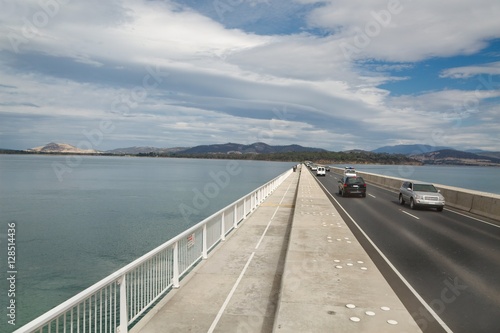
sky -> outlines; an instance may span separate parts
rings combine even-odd
[[[130,0],[0,0],[0,148],[27,149],[53,142],[70,144],[85,149],[106,150],[137,146],[168,147],[190,147],[205,144],[264,142],[271,145],[295,144],[335,151],[355,149],[371,150],[384,146],[403,144],[422,144],[460,149],[500,150],[500,1],[496,0],[369,0],[186,0],[182,1]]]

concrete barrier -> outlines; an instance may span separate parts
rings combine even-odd
[[[434,183],[446,200],[446,205],[458,209],[500,221],[500,195],[484,192],[471,190]],[[410,179],[406,179],[358,171],[356,172],[365,179],[365,181],[373,183],[398,192],[402,182]],[[344,169],[335,167],[331,167],[331,170],[338,173],[343,174]]]

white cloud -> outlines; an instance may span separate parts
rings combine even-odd
[[[262,36],[236,29],[227,29],[220,23],[172,1],[144,1],[138,0],[69,2],[48,10],[41,7],[38,1],[30,0],[11,5],[1,17],[5,24],[0,27],[0,50],[5,56],[0,69],[4,84],[0,86],[0,117],[23,117],[25,129],[39,137],[40,145],[57,131],[62,138],[80,140],[82,128],[90,128],[103,119],[112,120],[117,126],[103,144],[112,149],[126,144],[135,145],[134,139],[147,145],[177,146],[226,141],[248,143],[252,140],[278,144],[295,143],[332,149],[377,148],[389,141],[416,142],[429,138],[433,132],[456,121],[442,115],[468,115],[478,121],[486,117],[486,113],[473,113],[471,109],[482,107],[487,100],[500,97],[497,88],[472,91],[454,89],[394,96],[381,84],[409,79],[391,74],[411,69],[415,61],[475,52],[486,45],[486,39],[500,36],[498,17],[500,2],[482,0],[474,4],[464,1],[437,3],[426,0],[417,2],[402,1],[393,9],[390,1],[317,1],[318,8],[308,15],[309,26],[332,31],[330,36],[316,36],[311,32]],[[484,65],[456,67],[443,71],[440,77],[461,78],[484,74],[498,74],[499,62]],[[456,144],[478,128],[463,123],[460,133],[448,133]],[[375,23],[380,24],[380,32],[374,30],[366,46],[355,43],[365,29],[376,29]],[[360,50],[347,59],[341,45],[351,45]],[[37,13],[45,13],[49,19],[43,24],[35,20]],[[499,124],[495,113],[488,111],[489,123]],[[38,120],[43,118],[43,126],[35,127]],[[122,107],[116,107],[116,100],[123,101]]]
[[[444,57],[461,54],[473,54],[486,46],[486,40],[500,37],[498,15],[500,11],[500,1],[480,0],[473,3],[467,0],[449,1],[440,1],[424,0],[420,1],[400,0],[377,0],[368,2],[361,0],[332,0],[317,2],[326,4],[315,10],[309,17],[309,25],[329,29],[337,36],[339,44],[350,57],[354,59],[374,58],[387,61],[406,62],[420,61],[432,57]]]
[[[495,62],[484,64],[479,65],[458,67],[452,68],[443,71],[439,76],[443,78],[464,79],[469,78],[473,76],[480,75],[487,75],[489,76],[488,80],[485,80],[485,88],[490,88],[487,86],[499,85],[499,82],[492,82],[491,75],[500,75],[500,60],[499,62]],[[490,83],[487,82],[490,81]]]

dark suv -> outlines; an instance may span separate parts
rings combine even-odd
[[[350,195],[361,195],[362,197],[366,197],[366,190],[367,186],[363,178],[358,176],[345,176],[340,180],[338,182],[338,193],[344,197]]]

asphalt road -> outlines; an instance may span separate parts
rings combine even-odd
[[[330,198],[353,232],[372,258],[424,332],[487,333],[500,333],[500,226],[481,218],[468,216],[446,208],[442,213],[432,209],[423,209],[411,210],[408,205],[402,206],[398,203],[397,193],[384,189],[368,183],[366,198],[350,197],[341,197],[338,193],[337,182],[341,176],[328,171],[326,176],[317,178],[328,192]]]

